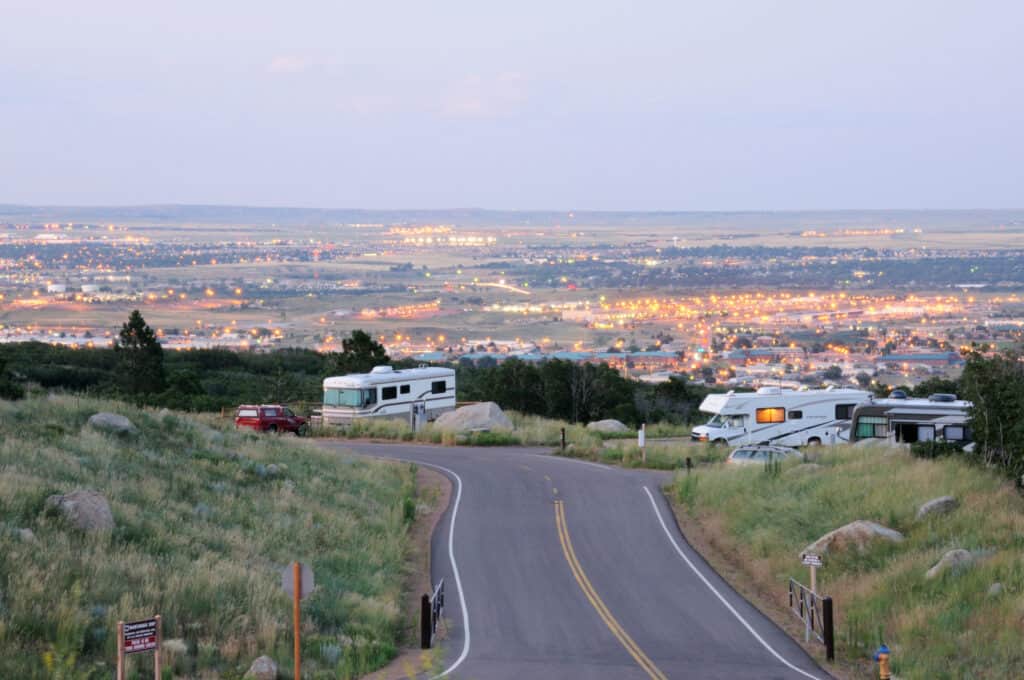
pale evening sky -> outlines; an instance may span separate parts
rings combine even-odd
[[[352,208],[483,208],[641,210],[879,208],[1024,208],[1024,2],[922,0],[847,2],[814,1],[616,2],[572,0],[537,2],[241,2],[233,0],[161,3],[0,0],[0,203],[63,204],[203,203]]]

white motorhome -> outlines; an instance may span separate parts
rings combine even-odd
[[[963,443],[973,440],[969,425],[969,413],[972,402],[957,399],[955,395],[935,394],[927,398],[892,397],[883,399],[874,399],[858,406],[854,411],[850,433],[850,440],[880,439],[901,443],[912,443],[920,441],[941,441]]]
[[[416,406],[424,408],[428,421],[447,411],[454,410],[456,404],[455,371],[449,368],[435,367],[425,367],[397,370],[390,366],[385,365],[372,368],[371,373],[329,377],[323,381],[324,397],[321,413],[323,425],[344,424],[358,418],[408,418]]]
[[[734,392],[708,395],[698,409],[713,416],[706,424],[693,428],[691,435],[692,440],[733,445],[762,444],[793,446],[836,443],[841,433],[848,428],[855,407],[869,398],[869,392],[851,389],[795,390],[774,387],[763,387],[754,392]]]

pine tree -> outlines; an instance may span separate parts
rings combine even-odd
[[[350,337],[342,340],[342,352],[334,354],[334,370],[340,373],[364,373],[379,365],[388,364],[390,360],[384,347],[363,330],[355,328],[352,332]]]
[[[124,323],[118,336],[113,343],[120,360],[120,381],[122,389],[132,394],[154,393],[163,391],[166,386],[163,364],[163,355],[162,348],[152,328],[146,323],[139,310],[134,310],[130,316],[128,322]]]

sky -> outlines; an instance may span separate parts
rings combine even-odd
[[[1014,0],[788,1],[784,0],[624,2],[593,0],[490,2],[207,1],[161,3],[0,0],[0,203],[86,205],[185,203],[338,208],[443,208],[649,210],[1024,208],[1024,3]]]

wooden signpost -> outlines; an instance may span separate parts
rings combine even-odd
[[[300,621],[300,601],[306,598],[312,593],[315,584],[312,570],[308,565],[294,562],[282,571],[282,589],[293,598],[294,652],[294,679],[299,680],[301,677]]]
[[[157,615],[149,619],[131,622],[118,621],[117,628],[117,649],[118,653],[116,675],[116,680],[126,680],[126,659],[127,655],[154,651],[154,676],[156,680],[160,680],[161,675],[160,649],[162,641],[162,632],[161,617]]]
[[[816,576],[817,568],[822,566],[822,560],[820,556],[812,553],[806,553],[802,555],[802,563],[810,568],[810,586],[811,592],[817,594],[817,589]]]

